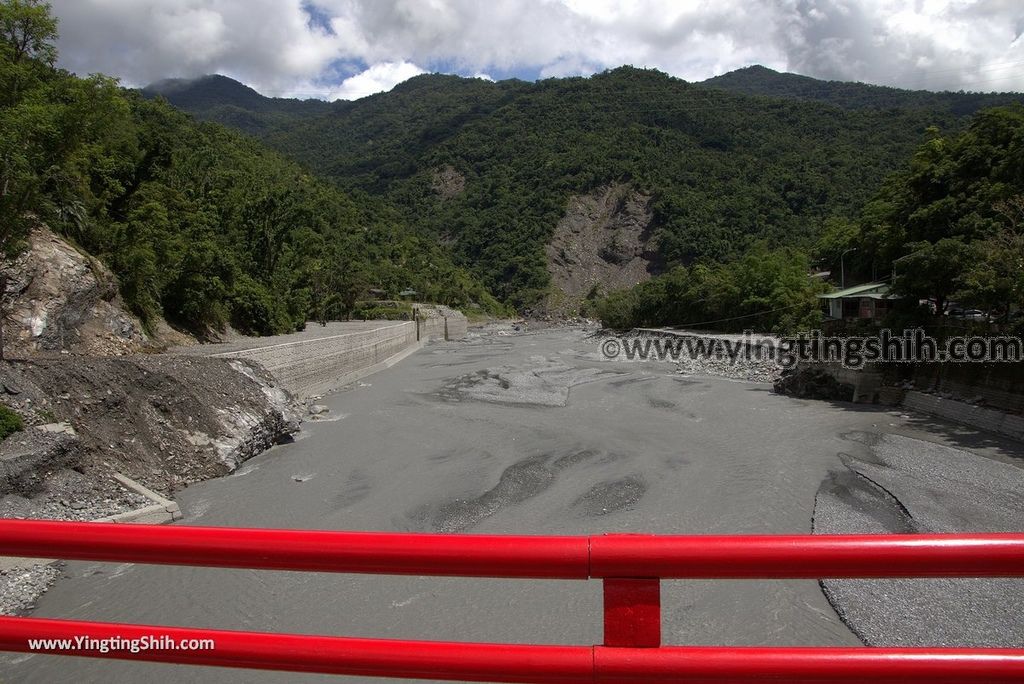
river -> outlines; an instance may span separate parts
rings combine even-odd
[[[709,377],[683,377],[669,363],[606,362],[584,331],[562,329],[517,336],[484,335],[466,341],[432,344],[397,365],[322,400],[330,409],[328,420],[307,423],[295,442],[272,448],[227,477],[190,486],[178,496],[186,524],[319,529],[561,534],[616,532],[681,533],[810,533],[818,486],[843,468],[839,454],[868,458],[870,447],[848,434],[897,432],[928,437],[930,427],[888,409],[796,400],[771,393],[769,386]],[[418,639],[592,644],[601,641],[601,586],[599,582],[359,576],[75,562],[39,603],[36,616],[263,631]],[[838,617],[816,581],[676,581],[663,583],[663,641],[674,644],[777,645],[857,645],[861,642]],[[59,683],[165,681],[215,682],[326,681],[323,677],[51,656],[6,655],[0,666],[3,681]]]

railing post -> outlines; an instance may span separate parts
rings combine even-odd
[[[603,582],[604,606],[604,647],[657,648],[661,642],[660,579],[655,578],[605,578]]]

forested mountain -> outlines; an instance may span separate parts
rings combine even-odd
[[[609,265],[666,273],[631,293],[604,299],[603,282],[594,282],[583,304],[619,320],[677,323],[725,312],[751,312],[758,328],[791,328],[809,321],[817,286],[805,277],[813,257],[826,266],[853,243],[861,246],[850,267],[876,272],[903,258],[920,260],[935,245],[929,267],[963,255],[953,238],[972,250],[989,239],[1020,194],[1018,110],[982,112],[971,121],[961,113],[1017,96],[928,95],[853,84],[824,84],[753,68],[709,84],[691,84],[652,70],[623,67],[587,78],[499,82],[438,75],[418,76],[387,92],[348,103],[269,99],[224,76],[160,83],[140,95],[100,76],[83,80],[53,68],[55,25],[42,4],[14,5],[34,15],[21,24],[36,37],[0,44],[0,169],[3,248],[10,253],[26,223],[41,219],[112,265],[130,306],[147,319],[160,315],[200,333],[230,322],[246,332],[270,333],[293,329],[310,317],[340,317],[367,288],[413,288],[428,299],[495,312],[551,301],[553,262],[570,278],[580,242]],[[974,275],[973,293],[988,287],[991,299],[1010,296],[1001,271]],[[211,122],[198,123],[154,96],[159,95]],[[725,92],[738,83],[773,97]],[[253,134],[230,132],[221,122]],[[986,255],[1004,248],[992,242]]]
[[[150,98],[161,95],[178,107],[193,114],[201,120],[219,122],[253,134],[261,134],[276,123],[291,117],[312,116],[330,111],[331,105],[320,100],[312,99],[304,100],[266,97],[242,83],[221,75],[209,75],[194,79],[166,79],[143,89],[141,93]]]
[[[812,252],[821,266],[837,268],[844,253],[848,275],[858,282],[881,279],[891,281],[894,293],[904,295],[883,325],[895,330],[923,326],[947,327],[942,315],[952,300],[965,307],[976,307],[1005,324],[1013,323],[1010,312],[1024,310],[1024,107],[986,109],[974,116],[967,130],[956,136],[942,136],[934,129],[899,172],[891,175],[863,208],[850,217],[830,217]],[[609,326],[622,327],[713,321],[717,328],[739,330],[754,328],[790,331],[817,327],[816,295],[825,284],[807,277],[808,257],[792,250],[769,251],[760,245],[737,261],[677,268],[633,289],[614,293],[594,304],[595,311]],[[1024,321],[1017,319],[1016,334],[1024,334]]]
[[[826,102],[748,96],[684,82],[656,71],[623,67],[588,78],[493,82],[429,74],[406,81],[390,92],[351,102],[335,102],[327,113],[281,115],[259,133],[267,143],[346,189],[382,195],[425,235],[432,235],[451,247],[458,262],[477,273],[498,297],[517,306],[532,305],[549,291],[549,274],[545,248],[571,197],[623,182],[652,199],[651,243],[659,258],[653,267],[730,261],[757,245],[811,247],[829,216],[856,214],[887,174],[900,167],[932,125],[953,133],[965,127],[967,105],[923,104],[903,108],[902,91],[893,91],[894,104],[883,109],[870,106],[844,108]],[[186,107],[180,90],[167,96]],[[198,114],[217,115],[209,108]]]
[[[430,299],[456,306],[478,305],[494,312],[503,310],[475,277],[454,265],[443,247],[411,230],[399,212],[360,192],[345,193],[254,139],[213,123],[197,124],[191,117],[159,101],[147,100],[102,75],[82,79],[54,68],[56,23],[43,3],[0,4],[6,29],[0,36],[0,252],[17,254],[32,223],[43,222],[112,266],[127,304],[147,322],[160,316],[200,334],[232,324],[244,332],[267,334],[293,330],[312,317],[342,317],[358,296],[371,286],[394,292],[410,286]]]
[[[923,90],[909,90],[859,83],[820,80],[796,74],[778,72],[759,65],[753,65],[705,80],[699,85],[737,94],[823,102],[849,109],[927,109],[961,116],[973,114],[980,109],[1008,105],[1022,100],[1019,93],[934,92]]]

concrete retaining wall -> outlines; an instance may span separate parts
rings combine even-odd
[[[428,316],[421,316],[417,321],[419,328],[419,339],[424,342],[431,340],[446,340],[445,329],[445,318],[440,316]]]
[[[855,403],[874,403],[878,401],[878,397],[882,382],[883,376],[880,370],[872,364],[856,369],[847,368],[836,362],[826,363],[808,363],[808,367],[822,368],[839,382],[853,387],[852,395],[849,399]],[[804,367],[804,362],[801,362],[801,367]]]
[[[419,306],[417,321],[369,321],[335,322],[323,327],[310,324],[304,331],[274,338],[247,338],[242,341],[180,349],[177,353],[198,354],[216,357],[246,359],[257,363],[271,373],[280,385],[300,398],[306,398],[352,382],[395,363],[416,350],[428,341],[462,339],[466,334],[468,323],[460,312],[444,307]]]
[[[466,335],[468,331],[468,322],[465,316],[460,315],[456,316],[449,316],[445,318],[446,326],[445,339],[450,340],[456,340],[463,339]]]
[[[414,308],[419,326],[419,337],[420,341],[435,340],[456,340],[464,338],[467,333],[468,322],[465,316],[459,311],[440,305],[419,305]]]
[[[240,349],[214,354],[218,357],[241,358],[255,361],[265,368],[288,390],[301,397],[314,395],[353,381],[383,367],[404,352],[410,352],[418,348],[416,322],[381,322],[380,326],[365,330],[246,349]]]
[[[906,408],[931,414],[953,421],[961,423],[1016,439],[1024,441],[1024,417],[1010,414],[997,410],[969,404],[917,391],[907,391],[902,404]]]
[[[964,398],[981,398],[987,406],[999,408],[1012,413],[1024,413],[1024,364],[1014,363],[952,363],[948,364],[920,364],[914,369],[912,380],[917,388],[949,393]]]

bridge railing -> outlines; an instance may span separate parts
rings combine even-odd
[[[386,677],[505,682],[729,682],[776,681],[812,683],[834,682],[991,684],[1024,681],[1024,650],[984,648],[774,648],[662,646],[660,632],[660,579],[742,579],[929,577],[1024,577],[1024,534],[780,536],[661,536],[643,535],[545,536],[449,535],[281,530],[4,520],[0,522],[1,555],[215,567],[357,573],[604,581],[604,643],[566,646],[393,640],[281,634],[0,616],[0,650],[288,671]],[[148,649],[109,648],[113,641],[150,640]],[[173,645],[212,639],[213,648],[188,651]]]

